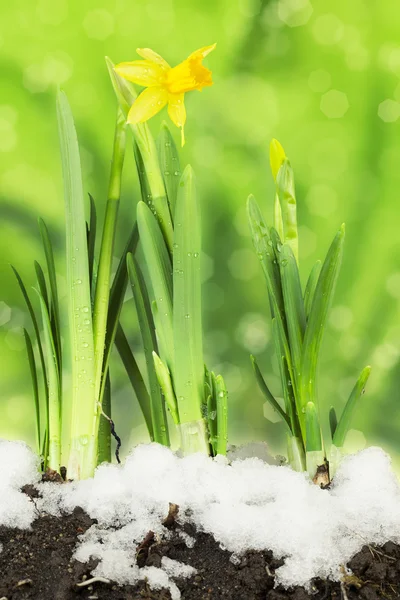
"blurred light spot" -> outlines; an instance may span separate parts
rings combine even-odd
[[[391,99],[387,99],[379,104],[378,111],[378,115],[382,121],[387,122],[393,122],[397,121],[400,115],[400,103],[395,101]]]
[[[370,55],[367,49],[361,46],[358,47],[347,52],[346,57],[346,62],[349,69],[356,71],[364,71],[369,67],[370,63]]]
[[[393,297],[400,300],[400,272],[397,272],[392,274],[387,278],[386,283],[386,288],[389,294]]]
[[[263,315],[256,313],[247,313],[240,320],[235,333],[236,340],[247,350],[254,354],[262,352],[267,345],[270,339],[270,329]]]
[[[27,89],[32,93],[40,93],[46,91],[48,84],[44,77],[42,66],[37,64],[32,64],[24,69],[23,76],[23,86]]]
[[[18,120],[18,114],[17,110],[13,107],[9,105],[0,105],[0,118],[1,120],[6,122],[11,126],[15,126]]]
[[[253,251],[247,248],[243,248],[234,251],[228,260],[228,267],[232,275],[237,279],[244,281],[248,281],[255,277],[258,272],[258,264]]]
[[[6,405],[7,421],[14,425],[18,424],[18,425],[27,420],[27,402],[26,397],[22,396],[15,396],[10,398],[9,398]]]
[[[331,83],[331,77],[330,73],[323,69],[318,69],[310,73],[308,80],[308,84],[311,90],[315,92],[324,92],[330,87]]]
[[[391,71],[400,77],[400,49],[399,45],[395,42],[387,42],[381,46],[379,51],[378,58],[380,65],[385,69]]]
[[[112,15],[107,10],[101,9],[97,9],[92,11],[88,12],[83,22],[83,26],[86,33],[89,38],[99,40],[104,40],[114,33],[114,20]]]
[[[68,14],[68,5],[67,0],[39,0],[37,6],[37,15],[41,22],[46,24],[53,25],[57,25],[63,22],[66,18]]]
[[[266,30],[270,30],[270,28],[278,29],[283,27],[283,23],[278,14],[278,9],[279,1],[272,1],[266,6],[262,14],[262,24]]]
[[[194,146],[193,151],[197,161],[200,165],[208,167],[216,167],[220,163],[221,157],[221,149],[216,138],[211,136],[200,136],[194,141]]]
[[[302,224],[298,229],[300,253],[303,259],[311,255],[315,252],[317,244],[317,236],[312,230]]]
[[[0,111],[0,152],[9,152],[15,148],[17,144],[18,138],[13,125],[8,119],[2,117]]]
[[[330,314],[329,319],[329,323],[332,328],[339,331],[343,331],[349,328],[353,321],[353,314],[350,308],[343,306],[339,305],[332,308]]]
[[[349,454],[358,452],[366,447],[367,442],[365,436],[360,430],[350,429],[347,434],[345,440],[343,448],[345,454]]]
[[[230,403],[235,398],[235,394],[239,391],[243,383],[243,378],[241,369],[236,365],[228,362],[224,362],[215,366],[214,372],[222,375],[224,379],[228,392]]]
[[[267,53],[271,56],[283,56],[289,52],[291,45],[290,37],[284,33],[280,31],[270,31],[266,42],[265,46]]]
[[[5,302],[1,301],[0,302],[0,326],[4,326],[5,325],[10,321],[11,317],[11,309]]]
[[[257,16],[260,12],[261,4],[260,0],[239,0],[239,8],[240,14],[244,16],[249,18]]]
[[[383,369],[391,369],[398,361],[399,355],[399,351],[397,347],[392,344],[388,343],[383,343],[375,349],[372,359],[372,364],[377,366]]]
[[[337,203],[337,195],[334,189],[324,184],[315,184],[310,188],[306,198],[306,202],[310,212],[312,214],[323,217],[327,217],[336,211]]]
[[[5,341],[9,348],[16,351],[22,351],[25,347],[25,343],[21,327],[16,327],[8,330],[8,331],[5,337]]]
[[[312,29],[314,37],[319,44],[326,45],[332,45],[338,43],[342,38],[344,29],[342,21],[334,14],[330,13],[318,17],[315,21]]]
[[[23,76],[23,81],[24,87],[33,93],[41,93],[47,90],[50,85],[55,84],[59,85],[65,83],[71,76],[73,72],[73,61],[69,55],[60,51],[46,55],[41,63],[29,65],[24,71]]]
[[[347,335],[343,335],[339,341],[340,350],[342,354],[345,359],[349,360],[355,357],[358,353],[360,349],[361,344],[361,340],[353,336]]]
[[[214,282],[206,282],[203,287],[203,293],[202,295],[204,308],[211,311],[219,308],[223,306],[225,301],[225,296],[224,291],[219,285]]]
[[[333,89],[324,94],[321,99],[320,108],[323,113],[329,118],[342,118],[349,108],[349,103],[346,93]]]
[[[205,351],[210,354],[217,356],[222,354],[229,348],[230,344],[229,337],[227,333],[223,330],[214,329],[205,335]]]
[[[201,251],[201,280],[203,284],[205,282],[213,276],[214,270],[214,260],[205,253]]]
[[[279,0],[278,7],[278,16],[284,23],[290,27],[295,27],[305,25],[309,20],[313,12],[313,8],[309,0]]]
[[[271,405],[267,400],[263,405],[263,412],[264,418],[273,423],[282,422],[282,418],[277,411]],[[276,398],[276,399],[281,406],[283,406],[283,399],[281,398]]]

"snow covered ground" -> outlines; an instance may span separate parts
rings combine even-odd
[[[313,577],[340,579],[340,567],[366,544],[382,544],[387,541],[400,542],[400,487],[390,465],[390,459],[380,448],[371,448],[345,458],[330,490],[321,490],[310,482],[307,475],[294,472],[289,467],[270,464],[258,458],[236,458],[230,464],[224,456],[213,459],[199,454],[180,458],[166,448],[156,444],[142,445],[135,448],[122,466],[104,464],[98,468],[93,479],[65,484],[39,483],[38,459],[23,442],[0,441],[0,524],[27,529],[40,512],[60,515],[79,506],[98,522],[83,535],[75,553],[77,560],[86,561],[91,557],[101,560],[92,575],[110,579],[121,584],[133,584],[146,576],[152,586],[169,588],[174,600],[181,596],[173,578],[191,576],[195,571],[189,566],[164,558],[161,568],[149,567],[141,569],[136,565],[135,554],[136,547],[150,530],[161,536],[169,535],[161,523],[168,513],[170,502],[179,504],[179,520],[194,523],[198,529],[213,534],[216,540],[235,557],[250,549],[259,550],[270,549],[277,558],[285,557],[284,565],[276,571],[277,582],[285,586],[307,585]],[[34,504],[19,489],[25,484],[35,484],[43,496]]]

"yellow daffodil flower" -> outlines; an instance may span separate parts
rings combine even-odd
[[[186,120],[186,111],[184,103],[184,94],[189,91],[202,89],[213,84],[211,71],[202,65],[202,61],[217,45],[213,44],[202,48],[194,52],[185,60],[173,68],[159,55],[149,48],[138,48],[137,52],[144,60],[119,63],[114,70],[121,76],[130,81],[146,88],[138,97],[131,107],[128,116],[128,123],[135,124],[147,121],[156,114],[167,104],[169,116],[175,125],[181,129],[182,147],[185,143],[184,128]]]

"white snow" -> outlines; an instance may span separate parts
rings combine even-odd
[[[400,544],[400,488],[390,465],[390,459],[380,448],[371,448],[345,458],[336,475],[331,490],[322,490],[312,484],[306,475],[292,471],[289,467],[268,464],[259,458],[236,459],[230,463],[222,456],[212,459],[199,454],[180,458],[167,449],[154,443],[134,448],[123,466],[101,465],[92,480],[60,485],[45,483],[36,484],[43,497],[35,501],[39,511],[57,515],[80,506],[93,518],[99,520],[81,537],[74,556],[83,563],[93,556],[100,561],[92,575],[110,579],[120,584],[134,583],[146,577],[154,588],[167,587],[174,599],[179,599],[178,578],[193,576],[192,565],[185,565],[164,557],[160,568],[150,567],[139,569],[136,563],[136,549],[150,530],[157,537],[167,538],[170,534],[161,524],[167,515],[170,501],[179,505],[179,521],[194,523],[198,529],[211,533],[221,545],[232,553],[234,563],[247,549],[272,550],[277,558],[283,557],[286,561],[276,572],[277,581],[285,586],[307,585],[312,578],[319,576],[339,580],[341,566],[366,544],[381,544],[390,540]],[[0,441],[0,524],[27,527],[37,515],[33,503],[17,490],[24,484],[38,482],[37,460],[24,444]]]

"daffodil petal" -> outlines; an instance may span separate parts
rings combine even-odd
[[[148,48],[137,48],[136,50],[137,54],[143,58],[156,64],[164,68],[165,69],[169,69],[171,68],[169,64],[158,54],[152,50]]]
[[[186,120],[186,111],[184,103],[184,94],[183,93],[179,94],[170,94],[169,97],[168,109],[168,113],[172,121],[177,127],[181,128],[181,141],[182,147],[185,142],[184,131],[184,127]]]
[[[130,81],[144,87],[159,85],[162,83],[165,78],[165,70],[160,66],[148,60],[137,60],[139,61],[125,62],[121,63],[115,66],[115,70],[117,74]]]
[[[208,46],[206,46],[201,48],[195,51],[188,57],[189,59],[198,58],[204,58],[211,52],[215,49],[216,45],[216,43],[213,44]]]
[[[154,86],[146,89],[140,94],[132,106],[128,114],[128,123],[134,124],[143,122],[148,120],[160,111],[166,104],[168,100],[168,94],[164,87],[158,86]]]

